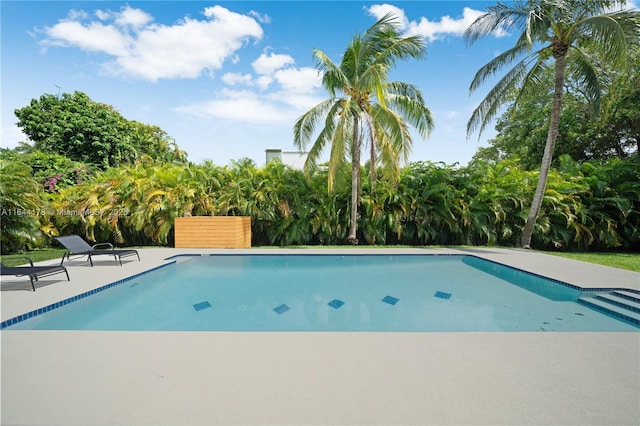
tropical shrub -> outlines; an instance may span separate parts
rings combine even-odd
[[[350,185],[338,186],[327,192],[327,170],[320,167],[308,178],[300,171],[279,163],[270,163],[261,169],[245,158],[222,168],[209,162],[200,165],[159,163],[147,161],[94,173],[83,182],[49,193],[34,176],[30,167],[18,161],[2,161],[2,211],[40,211],[38,215],[2,215],[2,251],[13,251],[49,242],[46,235],[80,234],[92,241],[108,241],[124,245],[173,245],[175,217],[217,215],[246,215],[252,218],[253,245],[346,245],[344,236],[350,225]],[[365,179],[358,221],[359,239],[364,244],[447,245],[461,244],[515,246],[525,221],[529,202],[537,181],[537,171],[525,171],[517,161],[505,160],[494,164],[475,161],[465,167],[426,162],[410,163],[402,169],[397,184],[385,178],[377,181],[374,189]],[[640,166],[638,158],[597,162],[578,163],[562,156],[559,167],[551,171],[532,242],[536,248],[570,250],[640,249]],[[343,180],[350,182],[348,167]]]
[[[60,154],[46,152],[23,145],[20,149],[6,150],[0,153],[0,158],[12,162],[21,162],[30,166],[31,171],[30,173],[33,178],[40,183],[47,192],[54,192],[66,187],[75,185],[84,181],[91,175],[92,171],[90,166],[79,162],[74,161]]]
[[[19,161],[0,160],[0,222],[1,236],[0,245],[2,253],[11,253],[27,249],[31,249],[42,246],[44,242],[44,236],[42,231],[49,229],[41,224],[47,221],[41,221],[48,213],[49,208],[42,193],[42,186],[33,178],[31,167]]]
[[[585,207],[585,225],[593,232],[593,249],[603,249],[615,247],[638,250],[640,245],[640,157],[636,156],[626,160],[615,159],[604,164],[598,163],[587,163],[580,165],[580,172],[588,186],[588,189],[581,197]]]
[[[482,162],[474,162],[461,171],[456,185],[463,188],[465,201],[464,220],[465,228],[462,243],[474,245],[492,245],[515,246],[517,242],[517,236],[526,219],[525,209],[532,194],[536,178],[535,173],[523,171],[518,162],[505,160],[495,164],[490,164]]]
[[[146,163],[138,163],[134,165],[109,169],[95,175],[89,182],[61,191],[56,203],[56,210],[70,212],[71,214],[57,216],[54,221],[62,233],[82,233],[91,241],[104,240],[129,244],[170,244],[173,240],[173,226],[175,217],[188,216],[213,215],[218,212],[214,195],[218,193],[225,177],[221,168],[207,164],[203,166]]]

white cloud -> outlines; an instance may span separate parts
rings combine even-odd
[[[252,78],[251,74],[231,73],[225,73],[221,78],[226,84],[231,85],[241,84],[250,85],[252,84]]]
[[[462,16],[453,18],[453,17],[446,15],[437,20],[431,20],[422,16],[418,21],[410,21],[407,17],[404,10],[395,6],[387,4],[376,4],[367,9],[368,13],[377,19],[379,19],[388,13],[393,13],[397,18],[401,29],[408,35],[422,35],[428,41],[434,41],[448,35],[458,36],[462,36],[464,32],[475,20],[486,12],[466,7],[463,8]],[[624,6],[611,9],[638,9],[638,4],[637,0],[628,0]],[[503,29],[498,29],[492,34],[496,37],[502,37],[509,34]]]
[[[254,17],[258,22],[267,24],[271,22],[271,18],[267,15],[265,14],[261,14],[253,10],[248,13],[248,15]]]
[[[324,99],[316,94],[302,94],[294,92],[276,92],[271,94],[266,98],[272,101],[286,104],[287,108],[290,112],[288,115],[289,119],[289,124],[293,124],[294,120],[295,120],[304,113],[323,100]]]
[[[45,29],[46,38],[42,41],[45,46],[75,47],[86,51],[108,55],[110,59],[102,63],[102,68],[106,73],[152,81],[170,78],[195,78],[205,73],[211,73],[221,69],[225,62],[237,63],[239,59],[238,51],[248,41],[262,39],[263,31],[258,22],[269,22],[270,17],[253,12],[246,15],[238,14],[220,6],[205,7],[199,20],[188,16],[170,25],[154,22],[154,17],[140,9],[125,5],[118,11],[98,10],[91,16],[81,11],[73,11],[68,17]],[[290,125],[301,114],[320,101],[321,76],[315,69],[307,67],[297,68],[293,56],[265,51],[251,63],[253,72],[226,72],[220,78],[228,87],[217,92],[214,98],[180,106],[176,111],[201,117],[213,117],[246,124]]]
[[[120,26],[131,26],[135,28],[141,27],[152,21],[153,17],[148,14],[140,9],[134,9],[127,5],[122,10],[117,16],[115,23]]]
[[[321,86],[321,78],[314,68],[297,68],[293,67],[276,71],[273,77],[263,75],[252,78],[247,74],[225,74],[222,78],[226,83],[232,85],[241,84],[258,87],[261,91],[240,90],[224,89],[216,94],[216,99],[196,104],[182,106],[177,108],[178,112],[204,117],[220,118],[250,125],[255,124],[285,125],[290,126],[299,116],[321,100],[318,90]],[[274,90],[265,90],[275,84]]]
[[[458,18],[453,18],[446,16],[441,17],[439,21],[431,21],[423,16],[419,22],[412,21],[409,25],[408,32],[411,34],[422,34],[427,40],[432,41],[444,35],[450,35],[461,36],[468,27],[480,16],[485,13],[484,12],[465,7],[463,10],[463,16]]]
[[[49,37],[44,44],[66,47],[74,46],[87,51],[102,52],[114,56],[124,56],[128,54],[130,42],[127,35],[123,33],[113,25],[105,25],[99,22],[93,22],[85,26],[79,22],[75,21],[68,21],[59,23],[52,27],[47,29],[47,33]]]
[[[392,5],[386,4],[372,5],[367,11],[371,15],[375,17],[376,19],[380,19],[384,16],[389,13],[393,13],[396,17],[401,28],[406,29],[409,25],[409,21],[405,14],[404,10]]]
[[[221,68],[225,61],[237,59],[237,52],[248,39],[260,39],[263,35],[263,30],[254,18],[233,12],[221,6],[206,7],[203,13],[206,19],[200,20],[186,17],[173,25],[152,24],[153,17],[142,10],[126,6],[118,12],[97,11],[96,16],[104,22],[85,22],[88,15],[74,10],[68,17],[51,27],[45,28],[46,39],[42,42],[49,46],[75,47],[112,56],[112,60],[103,64],[103,70],[112,74],[152,81],[170,78],[196,78],[204,72],[212,72]]]
[[[630,10],[635,9],[636,11],[639,7],[638,1],[636,0],[627,0],[624,4],[620,5],[615,5],[610,8],[611,11],[624,10]]]
[[[317,70],[313,68],[307,67],[300,68],[289,66],[295,63],[294,59],[289,55],[270,53],[272,54],[263,54],[251,64],[257,75],[234,73],[227,73],[222,76],[222,80],[230,86],[241,85],[256,87],[264,91],[270,88],[274,82],[278,85],[274,90],[293,96],[308,94],[314,92],[321,87],[321,78]]]
[[[260,57],[253,62],[252,65],[253,68],[256,73],[262,75],[271,75],[278,70],[286,66],[294,64],[295,60],[291,56],[283,54],[279,54],[269,53],[270,54],[262,53]]]
[[[403,9],[387,4],[372,5],[367,12],[378,19],[390,12],[394,13],[398,18],[402,30],[408,35],[422,35],[428,41],[433,41],[448,35],[458,36],[462,36],[465,30],[480,16],[486,12],[464,7],[462,17],[453,18],[447,15],[433,21],[421,16],[420,21],[411,21],[407,18]],[[500,36],[505,35],[504,31],[498,31],[493,35]]]
[[[104,21],[110,18],[111,14],[109,11],[97,10],[95,11],[95,15],[99,20]],[[78,18],[81,19],[83,18]]]
[[[7,148],[13,148],[17,147],[20,142],[26,142],[30,139],[22,131],[17,125],[13,124],[6,125],[4,124],[0,124],[0,146]]]
[[[258,78],[254,80],[255,83],[260,89],[265,90],[270,86],[273,81],[273,77],[267,76],[259,76]]]
[[[291,121],[292,113],[291,109],[282,108],[281,106],[250,91],[236,91],[225,89],[219,93],[218,99],[199,104],[178,107],[176,111],[204,117],[214,117],[254,124],[279,124],[286,123]]]
[[[88,14],[85,12],[86,11],[73,9],[68,12],[68,16],[62,21],[72,21],[86,19],[88,18]]]
[[[311,93],[322,87],[322,81],[321,77],[316,69],[307,67],[301,68],[290,68],[277,71],[274,76],[280,85],[285,91],[299,93]]]

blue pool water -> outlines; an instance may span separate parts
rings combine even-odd
[[[244,331],[596,331],[638,331],[638,327],[576,303],[581,294],[578,289],[471,256],[395,255],[218,255],[189,257],[58,308],[12,325],[11,329]]]

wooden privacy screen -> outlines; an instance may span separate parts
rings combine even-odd
[[[205,216],[203,217],[180,217],[175,219],[175,248],[251,248],[251,217],[247,216]]]

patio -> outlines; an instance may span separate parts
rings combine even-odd
[[[164,425],[267,424],[640,424],[640,333],[304,333],[24,331],[8,329],[1,332],[2,353],[1,376],[2,424],[63,424],[67,425],[106,424]],[[163,264],[165,258],[178,253],[217,253],[223,250],[141,249],[142,261],[126,260],[121,268],[114,260],[100,259],[92,269],[82,259],[69,262],[70,282],[44,279],[33,293],[27,278],[2,280],[2,320],[72,296]],[[530,251],[491,249],[474,249],[473,254],[584,287],[626,287],[640,290],[640,274],[562,259]],[[453,249],[394,249],[394,253],[461,253]],[[250,253],[276,253],[272,250],[252,249]]]

